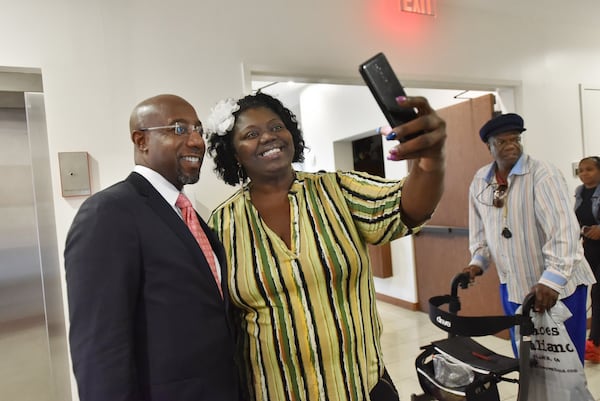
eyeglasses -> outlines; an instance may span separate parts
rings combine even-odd
[[[201,124],[191,124],[176,122],[175,124],[164,126],[160,126],[144,128],[140,129],[140,131],[170,130],[172,129],[177,136],[189,135],[192,132],[196,132],[202,136],[204,132]]]
[[[497,186],[493,193],[493,199],[492,203],[494,207],[501,208],[504,206],[506,195],[507,197],[507,185],[503,184]]]
[[[501,148],[506,146],[509,144],[515,144],[520,146],[521,144],[521,135],[511,137],[501,138],[496,137],[492,138],[493,143],[496,147]]]
[[[508,190],[507,185],[505,184],[497,185],[499,184],[492,184],[490,183],[475,197],[479,202],[485,205],[500,208],[504,207],[505,201],[506,196],[507,198]],[[483,195],[490,186],[493,189],[492,194],[492,198],[490,202],[489,195]]]

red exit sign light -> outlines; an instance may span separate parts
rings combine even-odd
[[[435,16],[435,9],[434,0],[400,0],[400,5],[401,11],[415,13],[425,15]]]

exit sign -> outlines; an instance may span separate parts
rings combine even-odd
[[[434,0],[400,0],[400,5],[401,11],[414,13],[433,16],[435,15],[434,4]]]

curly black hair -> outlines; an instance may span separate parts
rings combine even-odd
[[[304,140],[295,115],[277,99],[267,94],[259,92],[252,95],[248,95],[238,100],[239,110],[233,113],[236,119],[240,114],[249,109],[264,107],[268,108],[278,115],[286,127],[292,135],[295,152],[292,162],[303,162],[305,145]],[[235,157],[235,150],[233,146],[232,135],[233,128],[222,136],[215,134],[211,135],[208,139],[208,152],[215,162],[214,172],[226,183],[233,186],[237,185],[241,181],[245,182],[248,178],[243,168],[240,166]]]

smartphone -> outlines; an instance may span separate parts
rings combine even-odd
[[[386,119],[392,128],[413,120],[418,116],[412,107],[403,107],[397,104],[396,99],[399,96],[406,96],[405,91],[384,54],[379,53],[360,65],[359,72],[376,100]],[[402,138],[398,138],[400,142],[404,142],[422,134],[423,130]]]

